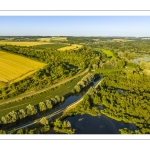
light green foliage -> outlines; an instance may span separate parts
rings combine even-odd
[[[51,109],[53,107],[51,101],[50,100],[47,100],[46,99],[45,104],[47,108],[47,109]]]
[[[92,83],[93,79],[94,79],[94,75],[91,73],[89,73],[81,79],[82,80],[78,82],[76,86],[75,84],[74,90],[73,88],[72,92],[80,92],[81,90],[82,89]]]
[[[47,109],[45,103],[44,102],[40,102],[39,105],[39,110],[41,111],[45,111]]]
[[[27,115],[27,114],[25,109],[21,109],[20,111],[19,109],[18,115],[19,113],[19,118],[22,119],[26,117]]]
[[[37,108],[36,110],[35,106],[29,104],[26,108],[27,110],[27,114],[28,116],[33,115],[37,113]]]
[[[44,118],[40,119],[40,123],[45,126],[49,125],[49,123],[47,119],[45,118],[47,117],[42,117]]]

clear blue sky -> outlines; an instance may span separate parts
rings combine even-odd
[[[139,37],[141,36],[150,37],[150,16],[0,16],[0,36],[15,36],[20,35],[18,36],[30,35],[34,36],[38,35],[43,36],[134,36]]]

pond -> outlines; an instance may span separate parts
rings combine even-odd
[[[71,122],[72,128],[76,129],[75,132],[75,134],[120,134],[119,129],[126,128],[128,128],[130,130],[134,130],[139,129],[133,124],[127,124],[123,122],[119,122],[107,117],[108,116],[103,115],[99,116],[93,116],[86,114],[82,115],[79,115],[71,117],[67,117],[67,118],[63,120],[67,120]],[[52,129],[47,133],[50,134],[58,134]]]

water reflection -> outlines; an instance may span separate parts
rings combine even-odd
[[[87,114],[83,114],[85,115],[79,115],[72,117],[68,117],[65,119],[63,120],[67,120],[71,122],[73,128],[76,129],[75,132],[75,134],[120,134],[119,129],[126,128],[128,128],[130,130],[135,130],[137,129],[135,125],[133,124],[127,124],[123,122],[119,122],[107,117],[103,115],[98,117],[99,116],[91,116]],[[58,134],[52,129],[53,130],[49,131],[49,134]]]

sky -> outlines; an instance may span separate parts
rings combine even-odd
[[[146,37],[150,37],[150,16],[0,16],[0,36],[121,36]]]

